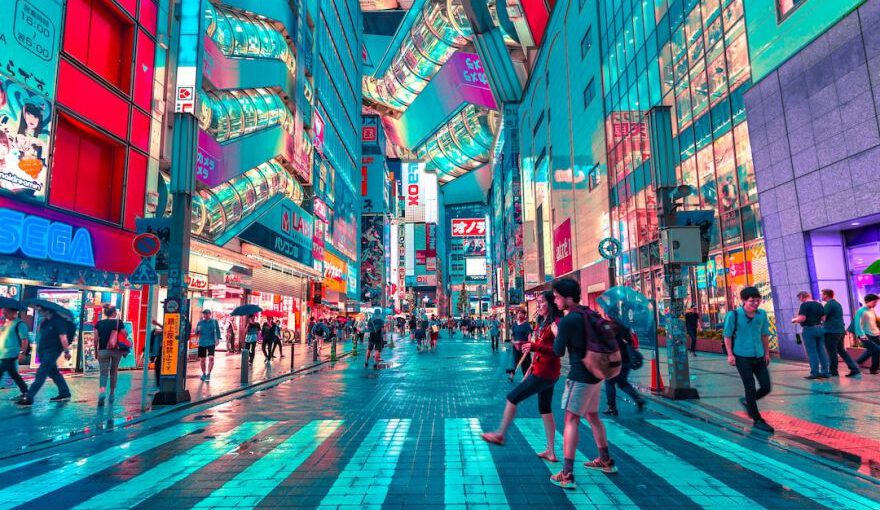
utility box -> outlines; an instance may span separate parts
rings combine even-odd
[[[699,226],[685,226],[681,227],[671,227],[660,230],[660,237],[661,257],[663,264],[700,264],[705,262],[703,254],[701,236],[701,230]]]

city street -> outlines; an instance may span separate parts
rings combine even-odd
[[[619,474],[609,475],[580,467],[597,453],[586,424],[582,425],[576,465],[577,489],[566,491],[549,484],[548,476],[560,468],[535,456],[544,447],[544,434],[534,398],[524,402],[504,446],[490,446],[479,438],[480,431],[492,429],[500,418],[505,393],[512,387],[503,370],[510,365],[510,351],[492,354],[486,342],[444,337],[436,352],[417,353],[413,343],[398,341],[379,369],[363,366],[363,349],[357,359],[347,357],[262,390],[243,390],[237,398],[194,410],[179,411],[29,454],[7,455],[0,463],[0,508],[385,508],[745,508],[878,508],[880,489],[877,479],[857,474],[849,467],[772,443],[764,433],[745,434],[695,419],[652,399],[642,414],[623,402],[620,417],[604,420]],[[562,456],[561,416],[557,411],[562,382],[556,385],[557,455]],[[715,408],[723,399],[720,392],[710,398]],[[876,410],[877,400],[865,403],[866,409]],[[776,406],[768,397],[766,409]]]

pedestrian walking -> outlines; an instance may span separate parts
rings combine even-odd
[[[491,316],[489,320],[490,321],[489,328],[489,332],[492,352],[497,352],[500,346],[500,323],[495,316]]]
[[[437,341],[439,336],[440,328],[440,322],[435,315],[431,315],[431,320],[429,324],[429,328],[430,348],[432,351],[436,350]]]
[[[605,380],[606,399],[607,407],[603,414],[617,417],[619,413],[616,403],[616,391],[618,387],[633,399],[639,413],[643,410],[646,404],[644,399],[637,389],[628,381],[628,376],[631,370],[640,365],[635,365],[637,353],[633,331],[617,320],[611,319],[614,325],[616,338],[621,355],[621,371],[617,376]]]
[[[690,351],[695,357],[696,355],[697,336],[700,323],[700,316],[695,307],[691,307],[685,314],[685,319],[686,331],[690,341]]]
[[[871,357],[870,374],[878,374],[880,371],[880,328],[878,328],[877,319],[875,309],[878,302],[878,295],[871,293],[864,297],[864,305],[857,312],[853,322],[855,335],[859,338],[865,350],[854,362],[859,365]]]
[[[235,342],[236,338],[234,325],[232,320],[230,320],[227,327],[226,332],[226,342],[227,354],[236,352]]]
[[[579,439],[579,429],[581,418],[585,418],[590,425],[599,454],[598,458],[583,464],[590,469],[597,469],[609,474],[617,472],[617,467],[611,457],[605,429],[600,417],[598,409],[601,391],[600,378],[588,370],[584,360],[588,353],[588,343],[599,343],[594,325],[588,333],[586,325],[588,309],[580,306],[581,292],[579,282],[566,278],[555,281],[553,285],[554,301],[565,315],[559,320],[554,343],[554,353],[561,358],[567,351],[569,355],[569,371],[561,406],[565,411],[563,453],[563,466],[561,471],[551,476],[551,483],[568,490],[576,487],[573,466]]]
[[[771,434],[774,430],[760,415],[756,402],[771,392],[769,339],[769,320],[765,311],[759,308],[762,298],[759,290],[754,287],[746,287],[740,291],[741,306],[726,314],[723,335],[727,351],[728,365],[736,367],[743,383],[745,396],[739,400],[752,420],[754,428]],[[758,385],[757,390],[755,383],[757,379]]]
[[[512,326],[512,367],[508,368],[509,381],[513,381],[515,374],[516,367],[520,366],[523,374],[527,372],[531,362],[529,358],[523,359],[524,355],[521,349],[522,344],[528,341],[533,329],[527,318],[527,313],[524,309],[520,309],[517,313],[516,323]]]
[[[254,361],[257,348],[257,344],[260,336],[261,336],[261,328],[254,314],[246,316],[245,339],[245,345],[248,350],[249,364],[252,365]]]
[[[505,407],[501,423],[495,431],[482,434],[482,438],[487,442],[500,445],[504,444],[507,432],[514,420],[518,404],[534,395],[538,395],[538,409],[543,421],[546,438],[546,449],[537,456],[551,462],[559,462],[555,452],[555,436],[556,430],[552,407],[553,390],[561,372],[561,362],[553,347],[555,336],[552,329],[563,315],[555,304],[552,291],[544,291],[538,296],[537,303],[539,320],[538,327],[528,342],[522,344],[521,349],[527,354],[532,352],[535,358],[530,370],[522,382],[507,394]]]
[[[420,319],[417,323],[416,327],[414,331],[414,337],[417,343],[417,349],[420,353],[424,350],[426,346],[427,332],[429,325],[428,321],[424,319]]]
[[[76,334],[76,326],[59,312],[42,306],[36,306],[37,310],[42,317],[38,327],[37,338],[37,355],[40,361],[34,380],[26,394],[17,401],[18,405],[27,406],[32,405],[36,396],[48,377],[58,386],[58,394],[49,400],[53,402],[60,402],[70,400],[71,392],[63,376],[58,369],[57,360],[63,354],[66,360],[71,360],[71,355],[69,351],[70,341]]]
[[[368,322],[369,326],[368,349],[366,354],[364,366],[367,367],[372,353],[374,353],[374,368],[378,368],[378,365],[381,360],[381,352],[384,346],[384,337],[383,333],[385,325],[384,320],[377,314]]]
[[[417,325],[417,321],[415,317],[411,315],[408,322],[409,331],[410,337],[412,341],[415,341],[415,332]]]
[[[268,317],[267,321],[263,325],[261,329],[262,343],[262,349],[265,359],[265,364],[270,364],[272,359],[274,359],[274,349],[276,337],[276,329],[274,324],[274,320],[272,317]]]
[[[320,352],[320,350],[323,345],[323,343],[330,333],[329,329],[324,320],[318,320],[311,329],[311,333],[314,344],[314,348]]]
[[[28,389],[26,384],[18,371],[18,364],[24,361],[29,345],[28,326],[20,317],[20,309],[12,307],[14,303],[9,303],[10,307],[2,308],[2,324],[0,324],[0,378],[7,373],[18,388],[20,393],[15,399],[20,400],[26,396]]]
[[[853,377],[860,374],[860,369],[849,354],[844,346],[844,341],[846,330],[844,322],[842,305],[834,298],[835,294],[832,289],[823,289],[820,294],[824,303],[824,340],[829,362],[829,374],[833,377],[839,376],[838,369],[838,356],[843,359],[850,371],[845,377]]]
[[[104,318],[95,325],[97,336],[95,347],[99,364],[99,385],[98,406],[104,406],[107,398],[111,404],[115,401],[115,394],[118,376],[118,369],[122,358],[125,354],[119,347],[119,336],[126,334],[124,325],[118,316],[118,310],[111,305],[103,309]],[[109,378],[109,396],[107,392]]]
[[[200,378],[203,381],[209,381],[214,364],[214,359],[216,347],[221,337],[221,330],[218,321],[212,317],[212,310],[205,309],[202,313],[202,318],[197,324],[195,334],[199,336],[198,345],[198,357],[200,361],[200,366],[202,374]]]
[[[824,344],[824,330],[823,326],[824,314],[824,307],[812,298],[810,292],[802,291],[797,294],[797,298],[801,303],[797,315],[792,319],[792,323],[802,325],[802,338],[807,354],[810,367],[810,374],[804,379],[829,379],[828,357]]]
[[[155,384],[156,388],[160,388],[161,376],[162,344],[163,338],[163,325],[157,321],[153,321],[154,328],[150,336],[150,360],[154,365],[154,370]]]

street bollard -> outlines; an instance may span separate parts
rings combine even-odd
[[[290,366],[291,372],[293,372],[295,368],[294,360],[295,348],[295,342],[296,338],[291,341],[290,362]]]
[[[358,355],[358,340],[356,336],[352,341],[352,353],[353,357],[357,357]]]
[[[249,348],[246,347],[241,349],[241,354],[240,383],[249,383]]]
[[[319,342],[323,341],[317,338],[314,338],[312,343],[313,349],[313,361],[318,361],[319,357]]]
[[[333,362],[337,361],[336,347],[337,343],[336,341],[336,337],[334,337],[331,342],[331,344],[330,361]]]
[[[389,344],[390,348],[394,348],[394,335],[393,330],[390,334],[390,342]]]

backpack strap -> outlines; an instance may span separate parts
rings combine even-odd
[[[738,327],[739,308],[735,308],[733,312],[734,314],[734,328],[733,333],[731,339],[731,349],[733,349],[737,333]]]

